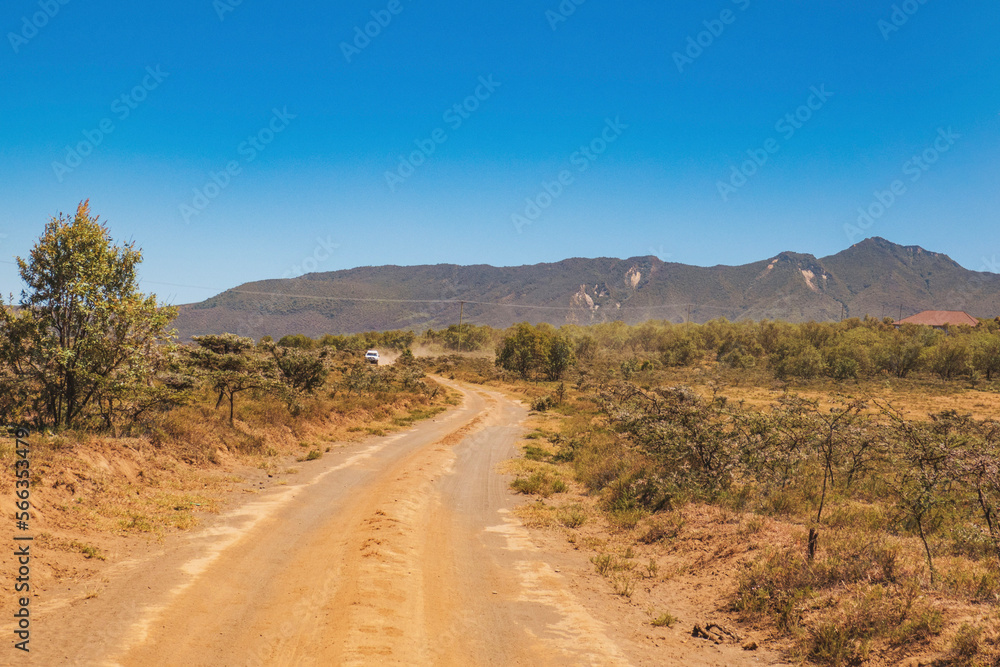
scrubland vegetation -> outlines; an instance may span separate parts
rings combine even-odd
[[[319,459],[332,443],[402,427],[441,411],[450,399],[409,354],[392,366],[370,366],[349,347],[356,338],[336,337],[344,349],[331,344],[313,350],[228,334],[196,336],[191,343],[179,344],[169,326],[175,312],[138,291],[136,269],[142,254],[131,245],[117,246],[83,203],[74,216],[53,218],[27,258],[17,260],[26,288],[17,307],[0,303],[0,413],[5,423],[31,427],[33,497],[39,510],[52,505],[51,525],[82,525],[125,533],[190,527],[193,507],[213,508],[216,501],[204,494],[222,484],[219,476],[209,477],[200,472],[226,460],[271,470],[279,456],[293,455],[303,461]],[[13,442],[0,443],[0,460],[13,465]],[[0,489],[12,483],[12,477],[1,478]]]
[[[59,465],[70,468],[77,445],[97,440],[114,449],[144,452],[138,465],[160,458],[212,466],[223,455],[271,457],[290,444],[303,462],[321,458],[329,442],[355,434],[380,434],[443,410],[445,395],[426,371],[520,392],[551,425],[529,435],[512,487],[539,500],[528,509],[537,522],[576,531],[598,513],[617,537],[617,548],[600,547],[592,562],[620,597],[631,598],[638,580],[663,578],[656,560],[638,564],[632,546],[667,544],[685,537],[687,510],[706,507],[739,518],[740,539],[750,545],[729,590],[728,608],[747,624],[769,633],[796,659],[833,665],[891,662],[930,651],[943,664],[1000,664],[1000,422],[1000,321],[941,331],[871,319],[827,323],[741,322],[609,324],[582,326],[517,325],[505,332],[468,324],[419,333],[409,331],[254,340],[229,334],[200,336],[178,345],[168,328],[173,312],[136,291],[137,250],[114,245],[83,204],[73,219],[55,219],[20,269],[29,289],[18,307],[0,308],[0,407],[9,422],[29,424],[38,432],[34,481],[70,491],[66,502],[91,509],[95,518],[117,517],[119,530],[152,530],[155,512],[141,513],[124,499],[168,468],[141,470],[115,489],[100,479],[58,476]],[[204,497],[146,495],[177,528],[187,525],[176,509],[205,501]],[[366,365],[359,354],[370,347],[400,353],[392,366]],[[650,622],[669,627],[677,619],[661,609]],[[554,504],[552,500],[578,490],[582,500]],[[783,528],[755,541],[771,523]]]
[[[758,542],[738,567],[727,606],[736,617],[782,641],[790,657],[820,664],[892,664],[912,655],[934,654],[938,664],[1000,664],[1000,539],[1000,423],[994,419],[1000,400],[996,364],[1000,336],[996,321],[983,321],[979,327],[937,331],[868,319],[836,323],[726,322],[686,325],[653,322],[634,327],[610,323],[588,327],[515,327],[500,337],[495,364],[456,357],[442,358],[436,370],[469,380],[496,383],[525,394],[535,411],[543,411],[554,426],[530,434],[512,488],[540,499],[521,514],[531,523],[573,529],[588,521],[587,507],[551,501],[569,481],[588,499],[616,538],[597,547],[594,565],[616,593],[628,598],[650,572],[627,545],[668,544],[683,538],[685,511],[712,506],[722,514],[740,517],[740,541],[759,533],[765,523],[782,526],[781,539]],[[566,341],[572,361],[553,374],[546,341]],[[513,347],[523,356],[504,354]]]

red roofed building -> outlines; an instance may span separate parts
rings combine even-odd
[[[927,310],[894,322],[894,326],[898,327],[903,324],[914,324],[928,326],[936,328],[942,328],[946,326],[954,326],[965,325],[973,327],[978,326],[979,321],[975,318],[963,311],[949,311]]]

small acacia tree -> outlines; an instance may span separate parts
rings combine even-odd
[[[257,353],[252,339],[227,333],[220,335],[193,336],[198,347],[190,351],[196,373],[207,378],[214,391],[218,392],[216,408],[220,406],[224,399],[228,399],[230,425],[234,423],[235,400],[237,395],[246,392],[272,387],[276,383],[274,361]]]
[[[328,374],[328,370],[324,362],[327,355],[325,349],[316,354],[299,350],[280,349],[272,345],[264,344],[265,348],[269,349],[273,357],[282,381],[294,391],[312,393],[321,387],[325,381]]]
[[[896,496],[896,502],[904,518],[912,522],[924,547],[931,583],[935,583],[936,573],[929,537],[945,522],[947,511],[955,500],[950,492],[956,480],[956,461],[960,460],[960,449],[965,437],[963,433],[968,421],[952,410],[930,415],[932,420],[931,424],[907,421],[900,411],[888,405],[874,401],[896,432],[895,455],[898,464],[893,471],[895,478],[892,483]]]
[[[18,310],[0,303],[0,363],[4,368],[2,376],[28,385],[28,391],[13,395],[23,397],[22,410],[33,412],[37,422],[72,427],[103,400],[113,415],[117,397],[142,394],[155,370],[157,345],[173,337],[167,327],[176,314],[176,309],[159,307],[155,295],[144,295],[138,291],[136,269],[142,258],[134,243],[115,246],[106,227],[90,214],[88,202],[81,203],[72,219],[61,214],[50,221],[27,259],[17,258],[20,275],[27,287],[22,293]]]

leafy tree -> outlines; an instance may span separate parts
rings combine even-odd
[[[754,342],[760,349],[760,354],[774,354],[784,347],[788,347],[791,340],[795,335],[795,327],[787,322],[763,320],[758,325],[743,329],[741,341],[746,347],[746,339],[753,334]],[[729,337],[733,336],[732,332]]]
[[[360,334],[340,335],[327,334],[319,338],[317,342],[320,346],[332,348],[339,351],[358,352],[373,348],[384,348],[401,351],[411,346],[416,337],[412,331],[395,330],[383,332],[369,332]],[[280,346],[286,338],[290,340],[295,337],[286,337],[279,341]]]
[[[533,326],[527,323],[515,325],[514,330],[502,339],[497,349],[496,365],[509,371],[517,373],[521,378],[526,379],[534,373],[543,373],[547,379],[553,381],[561,379],[566,370],[577,362],[573,344],[567,336],[558,334],[551,325],[544,325]]]
[[[915,325],[904,325],[900,330],[888,333],[883,339],[876,351],[877,364],[880,369],[888,372],[900,378],[904,378],[911,372],[919,368],[922,354],[925,346],[922,337],[923,332]]]
[[[340,384],[347,391],[349,395],[355,392],[362,393],[377,393],[390,391],[396,370],[393,366],[372,366],[366,363],[356,361],[343,370]],[[422,371],[412,367],[403,369],[403,372],[412,377],[418,374],[422,377]]]
[[[515,372],[523,379],[527,379],[533,370],[538,367],[544,358],[546,352],[541,334],[528,323],[522,323],[515,326],[513,333],[503,338],[497,350],[496,365],[511,372]]]
[[[821,351],[824,356],[828,373],[837,380],[842,380],[871,375],[874,371],[874,366],[870,352],[877,346],[880,338],[878,334],[862,324],[860,320],[854,318],[839,324],[846,329],[839,332]]]
[[[943,379],[950,379],[957,375],[965,373],[968,369],[969,353],[965,340],[955,336],[949,335],[939,340],[937,344],[930,348],[927,353],[928,364],[929,368]]]
[[[411,347],[416,337],[415,332],[408,330],[394,330],[379,333],[375,332],[365,335],[369,338],[367,347],[383,347],[398,351]]]
[[[178,365],[176,344],[156,346],[150,352],[149,362],[155,376],[155,382],[137,383],[127,376],[112,379],[104,389],[97,395],[95,408],[105,428],[118,432],[119,425],[136,426],[151,413],[162,412],[190,401],[196,378]]]
[[[740,369],[750,369],[755,367],[756,363],[756,357],[746,352],[741,344],[725,345],[725,352],[718,352],[718,359],[719,363],[731,368]]]
[[[805,378],[815,377],[823,373],[825,369],[825,363],[823,357],[817,349],[804,340],[791,340],[772,355],[772,364],[777,377],[783,379],[791,376]]]
[[[358,341],[355,336],[336,335],[326,334],[319,339],[319,345],[339,351],[357,352],[364,349],[364,341]]]
[[[1000,335],[993,333],[978,333],[972,339],[971,364],[974,369],[983,373],[988,381],[996,374],[1000,374]]]
[[[668,387],[649,392],[627,383],[622,383],[602,393],[599,399],[613,429],[627,436],[630,444],[656,461],[655,479],[647,479],[646,484],[659,487],[698,489],[711,495],[729,485],[736,461],[737,443],[741,429],[726,415],[725,399],[715,395],[711,400],[703,399],[687,387]]]
[[[694,365],[702,359],[705,353],[700,336],[696,329],[689,328],[685,330],[671,329],[662,337],[659,347],[663,364],[669,366],[687,366]]]
[[[192,338],[199,346],[191,351],[193,364],[201,375],[208,379],[214,391],[218,392],[216,408],[220,406],[223,400],[228,398],[230,424],[234,423],[234,408],[236,396],[241,393],[273,387],[275,383],[275,375],[274,362],[256,353],[252,339],[227,333],[220,335],[196,336]]]
[[[292,390],[312,393],[322,386],[328,374],[328,371],[324,362],[325,353],[322,352],[318,355],[298,350],[279,349],[272,347],[271,350],[282,379]]]
[[[754,478],[760,481],[763,486],[783,490],[799,478],[811,452],[814,448],[815,404],[795,395],[788,394],[778,399],[778,403],[770,413],[730,409],[734,420],[734,427],[739,434],[738,449],[742,467]]]
[[[72,219],[61,214],[51,219],[27,259],[17,258],[20,276],[28,288],[22,292],[19,311],[0,305],[0,365],[28,384],[30,393],[18,408],[25,410],[30,402],[37,421],[70,427],[92,412],[94,405],[103,401],[107,421],[115,414],[115,405],[125,396],[139,397],[150,384],[155,370],[157,345],[173,337],[167,327],[176,314],[176,309],[159,307],[154,294],[147,296],[138,291],[136,269],[142,258],[134,243],[115,246],[106,227],[90,214],[88,202],[81,203]]]
[[[278,346],[284,348],[296,348],[308,350],[316,347],[317,342],[307,336],[300,334],[284,335],[277,343]]]
[[[41,408],[45,403],[46,397],[42,396],[40,380],[33,371],[30,351],[37,332],[37,325],[33,312],[24,309],[17,311],[6,308],[0,302],[0,365],[0,409],[8,422],[21,424],[32,412],[40,425],[42,419]]]
[[[585,334],[576,341],[575,355],[578,359],[582,359],[586,361],[591,361],[595,356],[598,350],[598,344],[594,337],[589,334]]]
[[[576,362],[573,347],[569,340],[563,336],[554,336],[548,342],[545,354],[545,371],[547,379],[551,381],[560,380],[565,372]]]
[[[485,326],[477,326],[466,323],[461,325],[449,325],[446,330],[441,332],[441,337],[444,347],[451,350],[474,351],[483,349],[490,343],[490,328]]]

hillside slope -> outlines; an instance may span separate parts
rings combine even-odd
[[[1000,275],[966,270],[945,255],[910,246],[899,246],[876,236],[831,256],[818,259],[810,254],[784,252],[772,258],[740,266],[700,267],[662,261],[655,257],[570,259],[555,263],[510,267],[441,265],[365,267],[303,276],[295,279],[258,281],[238,286],[201,303],[182,306],[176,325],[182,337],[227,331],[257,337],[264,335],[350,333],[372,330],[442,328],[458,322],[462,300],[464,321],[504,328],[519,321],[586,324],[614,320],[636,323],[652,319],[701,322],[718,317],[800,321],[839,319],[843,311],[848,316],[904,316],[926,309],[965,310],[978,318],[1000,315]]]

